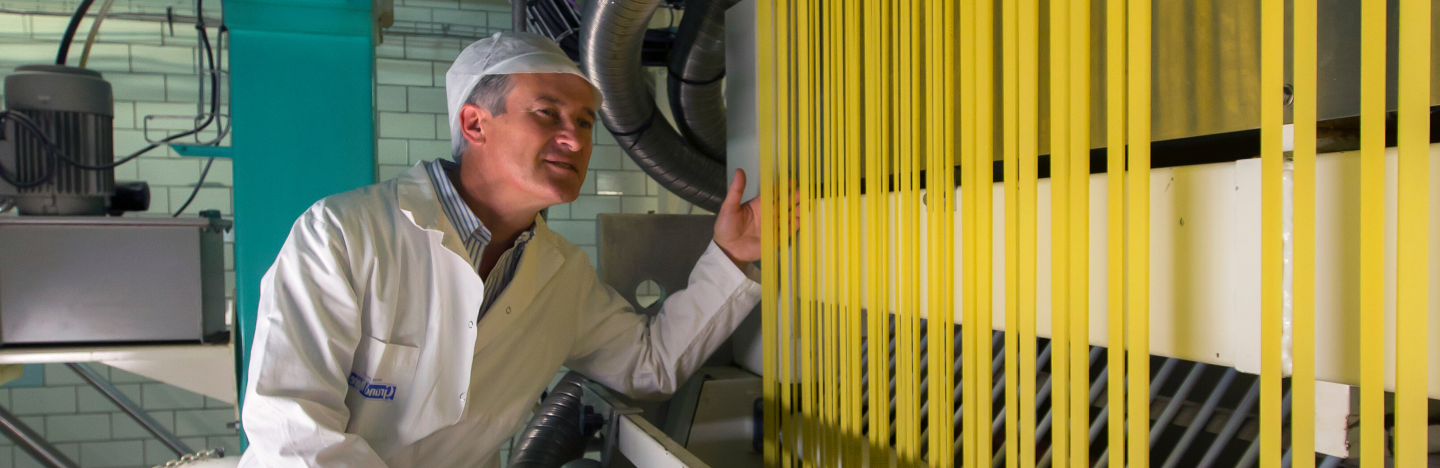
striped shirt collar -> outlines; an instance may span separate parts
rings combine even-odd
[[[474,268],[479,269],[483,253],[492,238],[491,232],[465,203],[447,175],[447,171],[459,169],[458,164],[449,160],[437,159],[425,163],[442,210],[460,235]],[[522,233],[516,242],[517,246],[523,245],[534,235],[533,228]]]

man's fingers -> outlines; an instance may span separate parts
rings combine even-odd
[[[735,175],[729,187],[727,195],[723,203],[729,205],[734,206],[739,205],[741,199],[743,195],[746,183],[746,177],[743,169],[736,169]]]

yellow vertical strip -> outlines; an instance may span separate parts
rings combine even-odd
[[[825,326],[821,332],[825,339],[825,406],[825,455],[822,461],[826,465],[837,465],[840,399],[840,381],[838,359],[840,348],[840,290],[842,286],[840,279],[840,231],[845,228],[840,219],[840,150],[837,143],[840,138],[835,105],[838,90],[836,70],[841,63],[835,56],[835,33],[839,32],[835,24],[835,3],[818,2],[815,11],[819,18],[818,52],[815,56],[818,75],[816,90],[821,97],[819,125],[815,125],[816,140],[824,141],[819,159],[823,163],[819,169],[824,177],[825,221],[824,263],[825,293]]]
[[[1380,468],[1385,466],[1384,459],[1386,348],[1385,333],[1385,212],[1386,42],[1386,2],[1361,2],[1360,109],[1361,126],[1360,201],[1361,209],[1359,249],[1360,271],[1358,276],[1360,283],[1360,397],[1359,452],[1362,468]]]
[[[865,127],[856,125],[862,123],[862,100],[861,45],[862,27],[860,9],[863,0],[846,2],[845,52],[846,72],[846,117],[842,123],[845,128],[849,178],[847,188],[847,199],[850,216],[850,235],[847,253],[851,261],[850,276],[851,291],[848,302],[849,314],[847,320],[852,326],[849,337],[850,346],[846,383],[851,392],[848,404],[847,453],[845,462],[846,466],[860,466],[863,454],[862,427],[862,386],[861,353],[864,324],[862,316],[863,280],[862,259],[864,258],[862,240],[863,236],[862,207],[860,188],[863,178],[862,145]]]
[[[993,301],[993,236],[994,124],[994,23],[995,17],[994,0],[977,0],[975,8],[976,23],[975,55],[977,59],[975,75],[976,119],[975,169],[976,211],[975,245],[976,253],[976,319],[974,328],[975,358],[975,411],[974,430],[975,438],[974,467],[991,467],[993,401],[991,397],[993,385],[992,361]]]
[[[795,55],[793,47],[793,0],[774,0],[774,20],[777,60],[775,75],[775,101],[778,105],[775,127],[775,150],[781,203],[777,203],[778,217],[783,227],[783,234],[780,238],[778,269],[779,295],[784,299],[777,302],[778,359],[780,392],[779,425],[779,454],[781,467],[788,468],[794,465],[797,427],[793,417],[796,403],[795,340],[797,333],[795,326],[795,284],[793,274],[795,230],[792,199],[795,195],[791,162],[795,155],[791,127],[793,116],[788,110],[793,105],[791,72]]]
[[[1127,42],[1128,129],[1127,216],[1128,220],[1127,279],[1127,355],[1129,363],[1127,371],[1131,379],[1126,393],[1135,397],[1128,399],[1129,443],[1130,468],[1147,468],[1149,461],[1149,356],[1149,256],[1150,196],[1151,42],[1151,0],[1129,0]]]
[[[1018,0],[1017,12],[1018,78],[1018,194],[1018,243],[1019,274],[1018,289],[1019,339],[1020,343],[1018,372],[1019,402],[1019,430],[1018,449],[1021,468],[1035,467],[1036,397],[1036,352],[1037,252],[1038,194],[1037,190],[1038,164],[1038,119],[1039,15],[1038,0]]]
[[[1055,421],[1051,429],[1051,448],[1057,465],[1063,466],[1069,461],[1069,416],[1070,360],[1071,348],[1069,344],[1070,324],[1070,242],[1070,166],[1072,162],[1070,97],[1071,92],[1070,79],[1070,0],[1052,0],[1050,4],[1049,28],[1050,36],[1050,124],[1051,240],[1052,316],[1051,341],[1052,359],[1050,364],[1052,381],[1051,406]]]
[[[1316,181],[1315,174],[1316,141],[1317,21],[1316,0],[1293,0],[1293,77],[1294,171],[1293,272],[1292,343],[1293,366],[1292,381],[1292,468],[1314,468],[1315,364],[1314,328],[1315,290]]]
[[[868,321],[868,405],[869,467],[888,467],[890,458],[889,443],[889,374],[888,356],[889,282],[890,272],[888,256],[890,223],[888,213],[888,139],[888,86],[886,80],[889,68],[888,53],[888,17],[884,0],[865,0],[865,55],[866,63],[879,65],[865,67],[865,93],[866,159],[867,177],[865,182],[868,235],[866,240],[869,298],[867,305]]]
[[[1284,2],[1262,2],[1261,7],[1261,106],[1262,212],[1261,229],[1262,303],[1261,344],[1259,464],[1260,468],[1279,468],[1281,459],[1281,401],[1282,251],[1282,182],[1283,160],[1282,147],[1284,63]]]
[[[960,87],[960,146],[962,230],[962,281],[961,386],[961,466],[974,467],[974,454],[977,450],[974,439],[975,425],[975,386],[976,376],[974,331],[976,320],[977,277],[976,266],[976,217],[975,149],[976,136],[975,113],[975,67],[976,57],[975,10],[973,0],[960,3],[959,20],[961,27],[959,77]]]
[[[816,417],[816,372],[814,360],[814,315],[813,252],[816,226],[813,221],[814,200],[813,151],[811,144],[811,111],[813,107],[810,62],[812,55],[809,15],[813,10],[810,0],[798,1],[796,10],[797,76],[796,96],[799,103],[797,115],[797,131],[799,167],[800,201],[799,261],[798,266],[800,327],[801,411],[802,424],[799,445],[802,466],[813,466],[818,454],[815,423]]]
[[[900,224],[898,268],[900,306],[896,324],[899,328],[897,352],[899,368],[897,372],[899,398],[897,411],[898,447],[902,467],[916,465],[919,457],[919,429],[918,412],[919,408],[918,373],[914,370],[918,366],[919,356],[917,352],[919,337],[911,323],[917,316],[913,286],[916,281],[917,259],[912,253],[919,235],[914,228],[912,173],[916,148],[910,132],[915,127],[913,91],[915,86],[913,49],[917,44],[911,39],[915,21],[911,1],[902,1],[897,4],[899,20],[897,47],[900,72],[897,78],[899,95],[899,112],[898,133],[903,136],[899,139],[898,166]]]
[[[1126,78],[1126,17],[1124,0],[1106,0],[1106,46],[1107,128],[1107,192],[1108,344],[1107,357],[1108,381],[1106,390],[1108,395],[1108,451],[1110,466],[1125,466],[1125,417],[1125,269],[1125,202],[1126,130],[1125,126]]]
[[[920,163],[926,151],[923,83],[924,79],[923,42],[923,13],[920,2],[913,1],[904,3],[909,17],[907,22],[909,29],[905,38],[908,48],[909,71],[906,75],[909,125],[905,125],[907,139],[910,143],[910,149],[905,155],[909,170],[907,176],[907,196],[909,220],[906,231],[911,237],[906,255],[910,262],[909,290],[907,296],[911,313],[908,325],[911,338],[909,352],[914,357],[907,371],[912,375],[910,380],[912,429],[912,458],[918,466],[921,460],[921,450],[923,442],[921,384],[921,310],[923,298],[921,294],[921,243],[922,231],[920,227],[922,213],[920,187],[923,167]]]
[[[777,274],[778,252],[778,235],[776,219],[778,212],[775,166],[777,152],[774,126],[775,114],[783,109],[775,104],[775,51],[773,11],[774,0],[761,0],[756,4],[757,58],[757,126],[759,142],[759,184],[762,203],[761,249],[762,279],[762,351],[763,444],[762,453],[764,465],[773,468],[780,464],[776,437],[778,433],[778,417],[781,407],[778,400],[777,373],[777,320],[778,278]]]
[[[1069,189],[1068,277],[1070,284],[1068,291],[1069,341],[1070,349],[1069,376],[1070,466],[1081,468],[1089,465],[1089,307],[1089,218],[1090,80],[1090,27],[1091,9],[1089,0],[1071,0],[1070,6],[1068,83],[1069,87],[1069,131],[1068,142],[1070,146]]]
[[[938,50],[934,55],[937,61],[931,65],[938,69],[936,82],[940,89],[939,98],[932,101],[932,105],[940,109],[936,135],[940,138],[940,145],[930,151],[931,156],[939,159],[936,175],[939,181],[937,190],[940,216],[936,222],[940,228],[939,285],[941,289],[941,306],[939,316],[943,331],[944,349],[940,376],[942,392],[937,402],[941,409],[937,425],[942,434],[939,452],[946,467],[955,466],[955,438],[953,420],[956,408],[952,395],[955,381],[953,367],[956,357],[954,345],[955,329],[954,252],[956,238],[954,234],[956,145],[954,107],[955,87],[955,2],[941,0],[938,13],[932,20],[942,31],[936,44]]]
[[[870,278],[864,271],[865,252],[864,201],[860,196],[864,186],[866,157],[865,142],[875,135],[870,130],[870,120],[865,113],[868,96],[864,94],[868,86],[865,71],[865,38],[872,28],[864,26],[864,9],[871,0],[858,0],[850,4],[850,24],[844,29],[851,34],[847,59],[850,64],[850,85],[847,90],[850,97],[850,117],[847,121],[847,126],[850,130],[850,148],[855,174],[850,189],[855,204],[851,208],[855,222],[854,243],[852,255],[854,282],[854,327],[851,338],[854,348],[851,367],[851,382],[856,394],[851,402],[851,412],[855,419],[850,423],[853,448],[850,463],[851,467],[860,467],[864,458],[864,403],[863,368],[864,354],[860,354],[864,347],[864,303],[865,279]]]
[[[1019,239],[1019,200],[1020,196],[1019,169],[1019,92],[1019,33],[1019,0],[1002,0],[1002,6],[1002,128],[1003,173],[1005,213],[1005,244],[1005,302],[1006,306],[1004,343],[1005,351],[1005,459],[1007,468],[1017,468],[1019,464],[1019,333],[1019,284],[1020,280]]]
[[[931,143],[926,150],[926,208],[928,239],[926,250],[927,267],[926,272],[928,323],[927,333],[928,337],[928,460],[931,467],[951,467],[953,462],[952,457],[946,450],[952,433],[943,422],[950,419],[946,413],[945,396],[951,392],[946,379],[951,362],[945,362],[949,339],[946,334],[950,315],[945,310],[943,295],[948,288],[942,281],[943,256],[945,243],[943,214],[946,188],[943,184],[942,163],[943,146]],[[940,12],[941,0],[926,0],[924,4],[925,62],[926,84],[926,109],[925,135],[933,143],[941,138],[940,117],[943,107],[933,104],[941,101],[943,93],[941,83],[944,78],[938,55],[943,49]]]
[[[1395,466],[1423,466],[1427,464],[1428,373],[1429,257],[1429,161],[1431,22],[1431,2],[1427,0],[1400,0],[1398,56],[1404,57],[1398,67],[1397,118],[1398,174],[1398,232],[1397,251],[1405,253],[1398,256],[1396,303],[1396,393],[1395,397],[1396,425]]]

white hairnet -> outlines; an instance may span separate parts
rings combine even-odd
[[[599,98],[598,88],[593,84],[555,42],[542,35],[524,32],[505,31],[496,33],[490,37],[472,43],[461,52],[446,74],[446,92],[452,148],[452,155],[458,159],[465,148],[466,141],[459,128],[458,113],[482,77],[489,75],[499,75],[523,73],[569,73],[585,78],[596,90],[597,102]]]

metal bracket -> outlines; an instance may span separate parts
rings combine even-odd
[[[609,467],[615,450],[616,450],[619,419],[627,415],[640,414],[643,410],[621,404],[609,391],[601,385],[593,382],[588,382],[582,402],[593,407],[596,413],[604,417],[605,423],[602,434],[601,466]]]
[[[233,155],[232,148],[228,146],[179,145],[169,145],[175,152],[181,156],[190,157],[216,157],[231,158]]]

